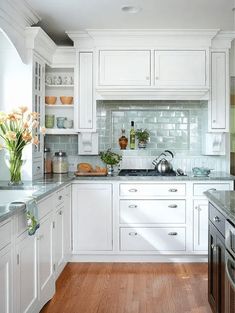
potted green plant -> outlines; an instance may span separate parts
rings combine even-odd
[[[112,149],[108,149],[108,150],[100,152],[100,157],[102,161],[106,164],[107,168],[108,175],[112,175],[114,171],[113,166],[119,164],[122,158],[122,156],[112,151],[110,150]]]
[[[136,132],[136,137],[138,141],[138,148],[142,149],[146,148],[148,140],[149,140],[150,134],[149,130],[147,129],[137,129]]]

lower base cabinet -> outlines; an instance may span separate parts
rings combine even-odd
[[[3,313],[13,313],[13,291],[12,270],[12,254],[11,247],[7,247],[0,251],[0,312]]]

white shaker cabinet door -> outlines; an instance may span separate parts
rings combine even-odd
[[[214,131],[229,131],[229,121],[228,117],[229,113],[228,111],[229,107],[229,89],[227,80],[226,59],[226,52],[212,52],[212,75],[211,82],[212,80],[211,87],[211,103],[209,103],[209,130]]]
[[[55,285],[53,271],[53,226],[52,213],[51,213],[40,221],[40,227],[37,232],[38,244],[38,277],[39,293],[39,297],[40,305],[42,306],[51,299],[55,291]]]
[[[16,247],[16,281],[15,279],[16,284],[15,288],[16,292],[16,304],[14,312],[19,313],[30,313],[34,311],[37,305],[37,251],[37,239],[35,235],[31,236],[28,235],[27,231],[23,234],[22,234]]]
[[[206,87],[207,83],[206,78],[206,50],[155,50],[155,86],[161,88],[199,88]]]
[[[115,51],[109,50],[104,50],[99,52],[99,86],[113,86],[111,87],[119,86],[150,86],[150,51],[146,50],[135,50],[137,51],[129,50],[128,51],[122,50]]]
[[[79,107],[78,126],[79,130],[90,130],[94,128],[94,119],[93,96],[93,52],[80,52],[79,55]]]
[[[12,257],[11,248],[8,247],[0,251],[0,312],[3,313],[13,313],[12,306],[13,293],[12,274]]]
[[[73,211],[73,251],[97,251],[112,250],[112,184],[78,184],[73,186],[73,191],[72,189],[73,199],[72,205]]]
[[[56,211],[55,216],[55,257],[56,271],[58,275],[64,267],[64,206],[62,206]]]
[[[194,248],[193,246],[194,251],[207,251],[208,249],[208,201],[206,200],[195,200],[194,202],[193,215],[193,225],[194,229],[193,234],[193,242]]]

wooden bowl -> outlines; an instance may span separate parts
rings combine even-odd
[[[60,99],[61,103],[67,105],[69,105],[73,103],[73,97],[71,96],[61,96]]]
[[[54,105],[56,103],[57,97],[53,96],[46,96],[45,99],[45,103],[49,105]]]

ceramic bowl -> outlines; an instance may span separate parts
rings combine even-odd
[[[61,103],[64,104],[68,105],[72,104],[73,100],[73,97],[71,96],[61,96],[60,99]]]
[[[195,177],[196,176],[205,176],[203,177],[209,176],[210,172],[211,174],[211,169],[203,167],[194,167],[192,170],[192,171]]]
[[[56,103],[57,97],[53,96],[46,96],[45,99],[45,103],[49,105],[54,105]]]

